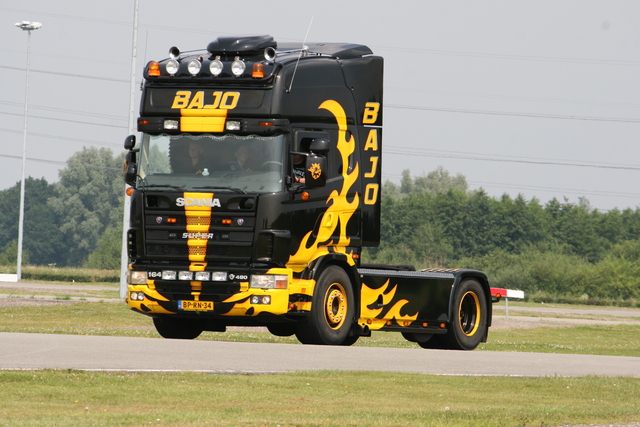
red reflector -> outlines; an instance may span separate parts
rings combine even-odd
[[[160,76],[160,64],[157,62],[152,62],[149,64],[149,68],[148,75],[151,76]]]
[[[263,64],[259,63],[255,63],[253,66],[252,73],[252,77],[255,78],[263,78],[264,76],[264,68]]]
[[[222,219],[222,224],[226,225],[230,225],[232,224],[232,220],[230,219]]]

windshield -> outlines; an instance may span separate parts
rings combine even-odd
[[[140,188],[159,188],[164,187],[186,191],[201,191],[209,189],[225,189],[236,192],[268,193],[281,191],[283,186],[284,136],[245,136],[231,135],[217,136],[209,134],[199,135],[169,135],[165,134],[157,135],[143,134],[139,164],[138,184]]]

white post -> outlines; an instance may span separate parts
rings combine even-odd
[[[25,180],[26,170],[26,153],[27,133],[28,111],[28,97],[29,81],[30,59],[31,31],[39,28],[43,25],[38,22],[21,21],[15,24],[15,25],[28,33],[27,48],[26,78],[25,87],[24,122],[23,139],[22,162],[21,184],[20,195],[18,235],[17,264],[17,281],[21,280],[22,266],[23,237],[24,219]]]
[[[138,8],[138,0],[134,1],[134,13],[131,68],[130,94],[129,129],[129,134],[135,134],[134,121],[135,97],[135,81],[136,69],[137,47]],[[121,260],[120,289],[119,295],[121,299],[127,297],[127,274],[128,264],[127,241],[128,217],[130,206],[130,197],[125,192],[124,201],[123,224]],[[124,187],[126,192],[127,185]]]

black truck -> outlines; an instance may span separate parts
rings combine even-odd
[[[295,336],[304,344],[349,345],[374,330],[401,332],[405,338],[425,348],[472,349],[486,339],[492,316],[491,293],[486,274],[476,270],[430,269],[419,271],[410,266],[364,264],[361,259],[362,248],[379,245],[382,148],[383,60],[364,45],[343,43],[278,44],[271,36],[219,37],[203,50],[183,52],[171,47],[169,58],[145,65],[138,130],[141,137],[126,137],[125,181],[130,185],[130,225],[126,235],[129,261],[127,303],[132,310],[152,317],[156,330],[165,338],[193,339],[205,331],[225,331],[227,326],[261,326],[278,336]]]

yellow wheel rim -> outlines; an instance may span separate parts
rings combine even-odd
[[[479,298],[475,292],[469,291],[464,294],[460,301],[459,310],[459,323],[462,333],[467,336],[473,336],[478,331],[481,320],[481,311]]]
[[[336,330],[340,328],[344,323],[346,318],[348,307],[348,302],[346,296],[346,292],[343,286],[339,283],[333,283],[327,290],[325,297],[325,318],[330,328]]]

